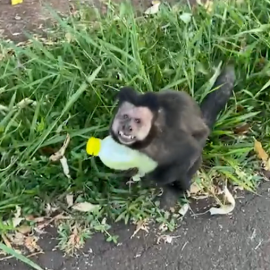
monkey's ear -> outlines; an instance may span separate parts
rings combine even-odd
[[[148,107],[151,111],[156,112],[158,112],[160,108],[160,106],[158,98],[156,94],[157,93],[151,92],[147,92],[141,97],[140,101],[140,105],[143,106]]]
[[[120,102],[124,102],[125,101],[135,104],[137,99],[138,95],[135,90],[131,87],[124,87],[120,89],[116,97]]]

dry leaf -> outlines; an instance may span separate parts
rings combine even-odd
[[[154,14],[158,13],[159,9],[160,3],[159,1],[152,1],[152,6],[147,9],[144,13],[148,15]]]
[[[181,237],[179,236],[174,236],[166,235],[163,235],[159,236],[157,240],[157,244],[161,244],[160,243],[162,239],[165,243],[167,243],[171,244],[173,239],[176,238]]]
[[[53,213],[59,209],[59,208],[55,206],[53,207],[51,204],[47,203],[45,211],[46,211],[46,217],[50,217],[52,213]]]
[[[239,135],[243,135],[245,134],[249,131],[250,125],[248,124],[244,124],[240,126],[239,126],[234,129],[234,133]]]
[[[72,206],[72,209],[82,212],[92,212],[101,206],[97,205],[95,205],[88,202],[83,202],[81,203],[76,203],[76,204]]]
[[[254,151],[257,153],[258,157],[259,158],[266,162],[267,161],[269,156],[268,155],[263,148],[261,142],[260,142],[255,139],[253,140],[255,140],[254,145]]]
[[[23,246],[24,245],[24,241],[25,237],[22,233],[18,232],[15,232],[15,234],[7,234],[6,236],[8,237],[12,244],[19,246]]]
[[[224,195],[226,199],[230,204],[228,205],[223,205],[219,208],[217,208],[213,207],[209,209],[211,215],[216,215],[221,214],[225,215],[233,211],[235,207],[235,200],[234,198],[227,188],[226,186],[224,190]]]
[[[72,194],[68,194],[67,196],[66,194],[66,200],[69,208],[70,207],[72,206],[74,202],[73,199],[73,195]]]
[[[149,225],[149,223],[147,219],[143,220],[141,220],[136,224],[136,226],[137,224],[136,229],[130,238],[132,238],[141,230],[142,230],[148,233],[149,231],[148,223]]]
[[[70,141],[70,136],[68,133],[64,142],[63,145],[57,152],[50,156],[50,160],[55,162],[60,160],[63,170],[64,174],[69,178],[71,178],[70,174],[69,173],[69,168],[66,157],[64,155],[67,147]]]
[[[63,170],[64,173],[68,178],[72,178],[71,177],[69,173],[69,168],[66,157],[64,155],[60,160]]]
[[[244,190],[243,186],[234,186],[233,189],[236,193],[237,190],[243,191]]]
[[[162,239],[165,243],[172,243],[173,237],[172,237],[169,235],[160,235],[162,236],[158,237],[157,242],[157,244],[161,244],[160,243]]]
[[[80,236],[77,225],[75,225],[72,230],[72,232],[69,237],[69,239],[67,243],[66,250],[67,253],[71,253],[75,250],[73,249],[79,249],[83,246],[83,242],[81,241],[80,240]]]
[[[23,225],[17,228],[18,233],[19,231],[20,233],[25,235],[26,234],[31,233],[32,229],[31,227],[26,225]]]
[[[24,243],[26,248],[31,252],[40,251],[42,250],[37,243],[37,237],[33,236],[28,236],[27,238],[26,236]]]
[[[67,147],[70,141],[70,136],[68,133],[62,147],[55,153],[52,155],[51,155],[49,159],[52,161],[58,161],[63,158]]]
[[[183,216],[185,216],[189,209],[189,204],[184,204],[179,211],[179,214]]]
[[[201,191],[202,191],[202,187],[201,187],[196,183],[195,182],[193,183],[192,184],[189,191],[191,195],[192,194],[196,194]]]
[[[16,212],[14,218],[12,218],[12,222],[15,229],[21,222],[22,221],[25,219],[21,217],[21,207],[17,206],[16,207]]]
[[[17,205],[16,206],[16,212],[14,216],[15,218],[19,218],[21,215],[21,207]]]
[[[167,231],[168,227],[167,224],[163,223],[159,226],[159,230],[163,232]]]
[[[260,158],[263,162],[264,168],[266,171],[270,171],[270,161],[269,156],[265,151],[262,146],[261,142],[260,142],[255,139],[254,138],[255,143],[254,141],[254,150],[257,154],[258,158]]]
[[[33,221],[38,223],[43,222],[45,221],[45,217],[36,217],[32,219],[34,220]]]
[[[16,218],[16,217],[12,219],[12,222],[15,229],[19,224],[20,226],[20,223],[25,219],[23,218],[18,218],[20,217]]]

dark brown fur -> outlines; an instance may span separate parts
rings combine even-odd
[[[201,165],[201,155],[207,139],[209,135],[211,126],[214,122],[218,114],[225,106],[232,92],[234,79],[234,69],[228,68],[220,75],[214,87],[221,86],[216,84],[226,82],[218,91],[208,94],[205,100],[207,107],[202,103],[204,110],[202,112],[199,106],[187,93],[169,90],[162,91],[157,93],[138,94],[131,88],[121,88],[119,96],[119,103],[116,115],[112,122],[111,135],[119,143],[119,135],[116,131],[122,127],[115,123],[121,115],[123,103],[131,105],[126,106],[125,112],[131,110],[129,123],[133,123],[133,117],[140,117],[143,115],[149,115],[149,110],[151,113],[149,119],[142,119],[152,124],[149,132],[143,140],[134,139],[133,143],[126,146],[137,150],[149,156],[158,163],[158,167],[152,172],[145,177],[148,181],[152,180],[158,185],[165,187],[165,192],[162,200],[168,207],[175,203],[178,196],[189,189],[192,177]],[[134,125],[130,134],[136,136],[137,133],[141,132],[139,126]],[[205,115],[211,118],[210,122],[205,119]],[[211,99],[212,95],[216,99]],[[136,111],[136,107],[141,109]]]

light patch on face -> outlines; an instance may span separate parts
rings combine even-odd
[[[112,128],[113,132],[117,135],[121,143],[127,144],[131,144],[137,141],[141,141],[145,139],[148,135],[151,129],[152,124],[153,114],[149,108],[145,107],[137,107],[132,104],[128,102],[124,102],[119,108],[116,114],[112,124]],[[123,129],[123,125],[125,121],[129,121],[130,126],[131,124],[132,130],[127,134]],[[141,121],[138,124],[137,120]]]

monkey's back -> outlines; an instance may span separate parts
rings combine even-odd
[[[140,150],[145,153],[155,160],[160,162],[171,153],[176,153],[177,149],[181,152],[185,146],[183,142],[192,137],[200,140],[201,137],[204,137],[210,132],[202,117],[200,107],[193,98],[186,93],[182,91],[165,90],[157,93],[160,107],[160,110],[158,118],[154,124],[158,127],[157,132],[152,142],[144,149]]]
[[[164,112],[165,122],[166,126],[177,132],[182,131],[186,132],[190,134],[197,130],[206,129],[207,131],[207,128],[203,121],[201,111],[199,106],[195,100],[189,95],[186,92],[182,91],[165,90],[158,93],[159,101],[160,105]]]

